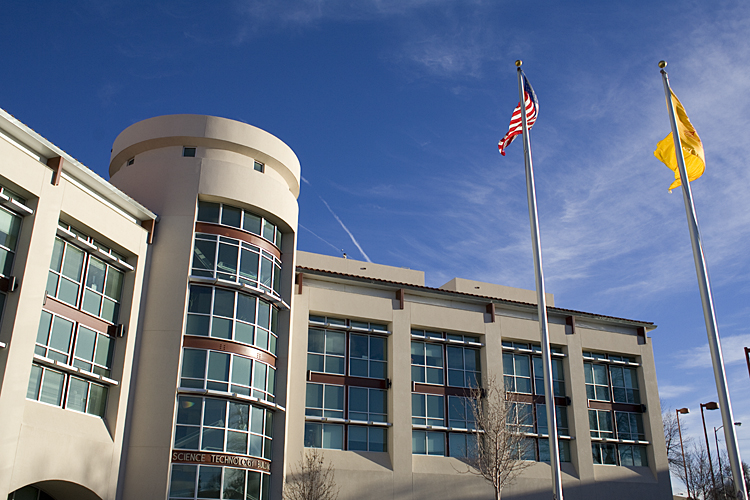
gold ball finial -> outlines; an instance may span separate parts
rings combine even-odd
[[[664,68],[667,66],[667,62],[663,60],[658,63],[658,66],[663,69]]]
[[[522,63],[522,60],[517,60],[516,59],[515,64],[517,67],[521,67]]]

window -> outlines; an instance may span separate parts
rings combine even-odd
[[[281,273],[281,261],[270,253],[255,246],[239,240],[222,236],[196,233],[191,274],[194,276],[216,278],[237,283],[242,283],[254,288],[259,288],[268,293],[273,292],[277,297],[280,293]]]
[[[128,158],[126,166],[130,166],[133,165],[135,160],[134,157],[129,159]]]
[[[108,393],[108,388],[85,379],[76,377],[69,374],[33,363],[27,394],[27,399],[34,400],[72,410],[103,417],[105,413]]]
[[[442,432],[437,432],[417,430],[412,430],[412,453],[419,455],[432,455],[445,456],[445,441],[446,435]]]
[[[310,328],[308,331],[308,349],[307,362],[308,370],[343,375],[345,372],[345,346],[346,332],[327,330],[322,330]]]
[[[268,500],[270,496],[270,475],[254,471],[227,467],[189,465],[183,464],[172,464],[169,492],[169,500],[220,499]]]
[[[386,338],[380,335],[370,335],[354,332],[369,332],[388,333],[385,325],[335,318],[329,318],[311,315],[308,333],[308,344],[307,369],[314,372],[344,375],[347,371],[348,365],[348,375],[353,377],[372,378],[385,380],[387,376],[387,347]],[[314,327],[318,325],[329,326],[325,329]]]
[[[264,167],[265,167],[264,163],[258,162],[259,161],[254,161],[254,170],[261,172],[264,172]]]
[[[121,266],[131,267],[124,262],[124,258],[92,239],[66,226],[61,226],[62,233],[78,244],[87,248],[90,252],[83,250],[78,246],[59,237],[55,239],[46,290],[47,295],[101,318],[109,323],[116,323],[118,319],[124,278],[124,271],[110,264],[116,262]]]
[[[178,400],[177,420],[175,428],[174,449],[210,451],[232,453],[271,460],[273,417],[273,412],[267,409],[240,402],[194,396],[179,395]]]
[[[642,414],[618,411],[596,410],[589,409],[590,432],[592,437],[592,451],[594,464],[633,466],[648,466],[646,445],[631,442],[645,442],[645,434],[643,423]],[[630,441],[630,443],[617,442],[619,443],[602,442],[603,439],[617,439],[621,441]]]
[[[307,382],[305,416],[329,419],[340,419],[341,423],[324,423],[308,419],[305,428],[305,446],[323,448],[386,452],[386,426],[382,425],[374,426],[374,422],[386,424],[387,420],[387,390],[381,389]],[[349,391],[347,408],[345,402],[345,395],[347,387]],[[355,422],[361,425],[343,425]],[[344,435],[345,431],[348,438],[345,443]]]
[[[276,225],[264,218],[246,210],[219,203],[213,203],[199,200],[197,220],[200,222],[208,222],[238,228],[261,237],[276,245],[277,248],[281,248],[282,234]]]
[[[195,157],[196,155],[196,148],[194,147],[183,147],[183,151],[182,156],[185,157]]]
[[[13,263],[21,225],[21,217],[4,208],[0,208],[0,272],[3,276],[7,277],[11,275]]]
[[[518,453],[524,460],[550,461],[543,365],[541,347],[521,342],[503,341],[503,374],[505,389],[513,401],[509,418],[508,425],[521,432],[529,434],[527,442],[519,447]],[[553,389],[555,398],[565,398],[565,386],[563,361],[564,355],[561,348],[551,346]],[[562,438],[569,438],[569,430],[566,406],[562,406],[558,403],[555,407],[558,435]],[[558,439],[560,462],[570,462],[570,444],[567,439]]]
[[[474,345],[481,345],[476,337],[447,334],[448,346],[442,343],[432,342],[412,341],[411,346],[412,382],[452,386],[456,387],[476,387],[481,385],[481,373],[478,349],[469,347],[450,345],[458,342]],[[412,330],[412,338],[425,338],[436,341],[443,341],[447,338],[445,333],[418,330]],[[445,364],[447,360],[447,384],[445,378]]]
[[[386,341],[383,337],[351,333],[350,336],[350,350],[349,373],[352,376],[385,379],[387,375],[386,352]]]
[[[428,394],[412,393],[412,423],[415,427],[413,431],[413,454],[446,455],[459,458],[468,458],[476,447],[476,435],[470,432],[476,428],[473,412],[470,404],[467,398],[458,396],[446,396]],[[440,431],[419,429],[417,426],[443,427]],[[448,427],[445,429],[446,421],[446,414],[448,418]],[[448,444],[447,450],[445,444],[447,438]],[[447,398],[447,413],[445,406]]]
[[[276,355],[278,323],[278,309],[262,299],[236,291],[213,287],[192,284],[190,288],[188,308],[185,331],[185,335],[209,336],[252,345]]]
[[[389,333],[385,325],[347,319],[309,315],[307,368],[309,372],[306,397],[305,446],[346,450],[387,452],[387,384],[386,338],[380,335],[367,335],[371,332]]]
[[[641,404],[637,370],[638,365],[633,357],[584,352],[584,366],[587,397],[592,400],[609,401],[616,403]]]
[[[648,466],[645,435],[637,370],[638,364],[633,357],[601,353],[583,352],[586,390],[588,399],[597,401],[601,409],[589,409],[589,421],[592,440],[592,456],[595,464],[631,466]],[[619,440],[615,444],[606,440]]]
[[[254,397],[271,402],[275,402],[275,368],[261,361],[230,353],[199,349],[184,348],[180,383],[180,387],[203,389],[234,393]]]
[[[27,398],[85,413],[103,416],[108,390],[106,386],[95,383],[91,380],[110,377],[114,346],[114,339],[105,333],[99,332],[55,314],[42,310],[35,346],[35,356],[46,362],[57,361],[71,367],[68,371],[54,370],[36,363],[32,365],[32,371],[27,394]]]

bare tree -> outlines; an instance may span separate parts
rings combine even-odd
[[[669,406],[662,414],[662,419],[668,459],[670,468],[674,470],[678,467],[682,467],[682,454],[680,444],[680,439],[676,412]],[[682,427],[685,428],[684,424]]]
[[[283,493],[283,500],[334,500],[338,498],[339,489],[335,482],[333,465],[329,462],[326,466],[322,451],[316,448],[310,448],[305,451],[293,471],[287,477]]]
[[[526,460],[534,441],[523,434],[523,423],[532,422],[530,414],[524,412],[521,405],[507,399],[503,385],[499,384],[494,377],[488,377],[485,388],[472,388],[468,401],[476,426],[476,437],[472,446],[468,447],[468,462],[471,467],[467,472],[483,477],[494,488],[496,500],[500,500],[502,489],[511,484],[522,471],[533,463],[533,458]]]

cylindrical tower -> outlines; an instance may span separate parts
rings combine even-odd
[[[265,499],[281,497],[288,356],[300,172],[299,159],[281,140],[256,127],[223,118],[195,115],[173,115],[150,118],[128,127],[115,139],[110,162],[110,182],[159,215],[147,265],[135,363],[118,499],[170,498]]]

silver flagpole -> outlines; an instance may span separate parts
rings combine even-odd
[[[549,339],[545,289],[543,271],[535,188],[529,133],[527,123],[523,80],[524,76],[521,69],[522,61],[516,61],[522,122],[525,166],[528,203],[534,259],[539,322],[542,341],[542,352],[544,375],[545,399],[549,440],[549,448],[553,485],[553,500],[563,500],[563,496],[559,452],[557,424],[554,400],[551,354]]]
[[[671,94],[667,72],[663,69],[668,64],[662,60],[659,64],[661,71],[674,142],[677,162],[679,170],[691,241],[708,339],[724,429],[726,445],[730,461],[733,476],[736,498],[743,500],[747,499],[747,491],[742,470],[742,466],[727,382],[708,274],[690,186],[684,160]]]

